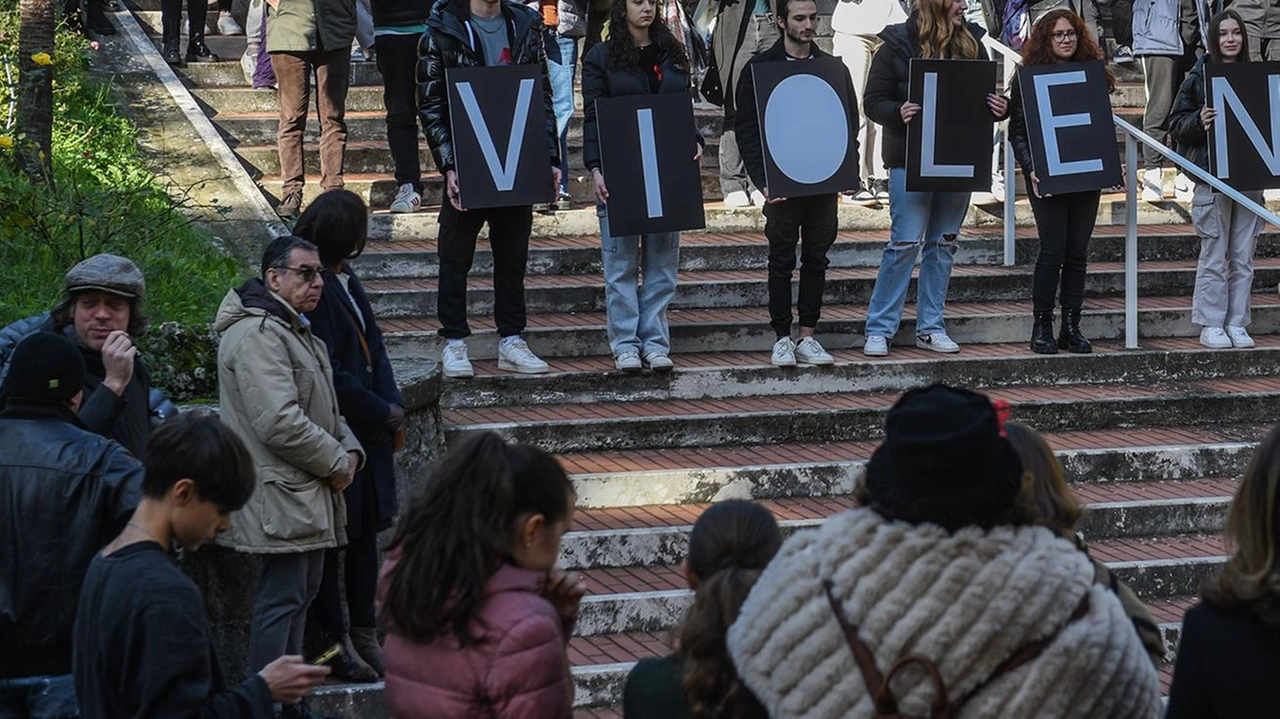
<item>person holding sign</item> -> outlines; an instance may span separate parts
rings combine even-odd
[[[1033,160],[1031,145],[1019,81],[1015,78],[1011,91],[1010,143],[1030,187],[1029,199],[1036,222],[1040,243],[1033,279],[1033,326],[1030,349],[1038,354],[1056,354],[1060,348],[1075,353],[1091,353],[1091,344],[1080,332],[1079,325],[1084,294],[1089,239],[1094,229],[1101,191],[1096,189],[1052,195],[1041,192]],[[1103,59],[1103,54],[1080,16],[1067,8],[1050,11],[1034,25],[1022,51],[1024,67]],[[1062,316],[1061,331],[1055,342],[1053,331],[1054,303],[1060,287]],[[1106,74],[1109,93],[1115,89],[1114,77],[1108,68]]]
[[[466,315],[466,281],[472,265],[478,233],[487,221],[494,266],[495,318],[499,335],[499,369],[530,374],[546,373],[549,369],[520,336],[526,324],[524,283],[532,221],[531,204],[466,211],[462,205],[455,160],[455,148],[446,71],[453,68],[531,65],[540,68],[550,174],[549,178],[556,188],[560,186],[559,141],[545,58],[542,15],[513,0],[439,0],[432,9],[418,53],[419,114],[437,166],[444,174],[447,197],[440,210],[438,250],[440,263],[437,313],[446,342],[441,367],[445,377],[470,378],[474,373],[464,340],[470,333]]]
[[[1248,333],[1253,275],[1253,256],[1257,236],[1265,225],[1260,218],[1224,195],[1218,194],[1206,183],[1196,182],[1191,214],[1201,245],[1192,304],[1192,322],[1201,326],[1200,344],[1215,349],[1254,347],[1255,343]],[[1249,41],[1241,16],[1232,9],[1214,14],[1210,21],[1207,36],[1209,53],[1199,60],[1180,88],[1170,120],[1171,132],[1181,154],[1208,170],[1209,164],[1208,134],[1217,118],[1218,110],[1206,106],[1204,73],[1206,63],[1250,62]],[[1263,203],[1263,192],[1257,190],[1242,193],[1256,202]]]
[[[829,250],[836,238],[838,227],[838,192],[789,198],[766,186],[766,170],[761,125],[756,99],[756,68],[768,63],[811,60],[828,56],[814,42],[819,15],[815,0],[777,0],[778,24],[784,36],[768,50],[752,59],[747,65],[737,90],[736,130],[741,154],[753,183],[761,188],[765,197],[766,235],[769,244],[768,289],[771,324],[777,336],[771,357],[772,364],[781,367],[834,364],[834,359],[814,336],[821,309]],[[798,299],[799,341],[792,340],[791,284],[802,233],[803,237]],[[858,168],[858,115],[851,111],[846,113],[852,166]],[[853,81],[845,66],[839,66],[848,98],[856,97]],[[836,121],[844,127],[846,119]],[[822,107],[815,103],[809,109]]]
[[[629,95],[691,92],[689,59],[682,46],[662,19],[657,17],[656,0],[612,0],[608,39],[592,48],[584,58],[582,90],[584,103],[584,165],[590,170],[597,197],[602,242],[608,323],[608,334],[617,369],[626,372],[638,372],[646,365],[656,372],[669,372],[673,367],[666,310],[675,293],[677,279],[679,232],[664,232],[618,237],[611,235],[608,212],[605,205],[610,195],[602,168],[596,101],[601,99]],[[687,140],[675,137],[672,142],[689,142],[693,161],[700,161],[703,141],[696,128],[690,126]]]
[[[978,25],[964,22],[965,0],[921,0],[906,23],[888,26],[879,36],[884,42],[873,61],[864,98],[864,114],[884,129],[883,159],[890,172],[890,240],[885,248],[867,316],[865,356],[888,356],[890,342],[898,330],[913,268],[923,246],[917,293],[916,347],[944,353],[958,352],[961,348],[946,333],[943,314],[959,229],[969,205],[971,192],[912,192],[906,190],[906,127],[921,112],[921,105],[908,101],[911,59],[989,59],[979,40],[986,32]],[[1003,120],[1008,112],[1008,99],[991,93],[986,98],[991,115],[981,121]]]

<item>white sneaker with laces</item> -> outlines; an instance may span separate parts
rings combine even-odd
[[[447,345],[443,351],[442,358],[443,376],[450,378],[468,379],[474,377],[474,369],[470,362],[465,344]]]
[[[615,357],[615,365],[617,370],[630,373],[640,372],[642,369],[642,362],[639,353],[635,351],[630,350],[623,352]]]
[[[237,36],[246,34],[244,30],[230,13],[220,14],[217,23],[217,28],[220,35],[229,36]]]
[[[671,371],[674,367],[674,363],[667,354],[659,351],[654,351],[644,355],[644,363],[649,366],[652,371],[659,373],[663,373]]]
[[[796,348],[796,343],[789,337],[783,337],[778,339],[773,347],[771,358],[771,362],[774,366],[783,367],[793,367],[797,365]]]
[[[1159,168],[1142,171],[1142,188],[1141,199],[1145,201],[1150,201],[1154,202],[1163,200],[1163,185],[1162,172]]]
[[[414,188],[413,183],[406,183],[399,186],[397,193],[389,208],[391,213],[412,213],[417,211],[421,205],[421,196]]]
[[[746,207],[751,205],[751,199],[745,191],[740,190],[731,192],[723,198],[724,203],[727,208],[737,208]]]
[[[1230,337],[1222,328],[1216,327],[1205,327],[1200,334],[1200,344],[1208,348],[1215,349],[1222,349],[1231,348],[1234,346]]]
[[[525,374],[541,374],[549,371],[549,367],[546,362],[533,353],[524,340],[518,338],[512,341],[500,340],[499,349],[499,368],[504,370],[513,371]]]
[[[1244,327],[1228,326],[1225,329],[1227,335],[1235,348],[1250,348],[1255,346],[1255,342],[1247,332]]]
[[[828,353],[814,337],[810,336],[803,338],[795,347],[795,357],[798,364],[818,366],[825,366],[834,364],[834,357]]]
[[[888,338],[881,335],[870,335],[866,337],[863,349],[863,354],[867,356],[878,357],[888,356],[890,352]]]
[[[1184,174],[1180,172],[1175,177],[1174,184],[1175,198],[1180,201],[1191,201],[1194,190],[1194,183]]]
[[[942,353],[955,353],[960,351],[960,346],[955,342],[944,332],[936,332],[925,334],[918,334],[916,337],[916,347]]]
[[[766,199],[760,190],[752,190],[750,197],[751,204],[757,207],[763,207],[766,203]]]

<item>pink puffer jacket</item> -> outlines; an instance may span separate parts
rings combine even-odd
[[[461,719],[465,718],[566,719],[572,716],[573,690],[566,649],[573,622],[563,622],[551,604],[541,594],[547,574],[504,564],[489,580],[485,588],[486,599],[480,613],[485,626],[484,641],[462,649],[452,634],[424,645],[408,639],[389,626],[384,648],[386,676],[385,695],[390,715],[396,719]],[[379,606],[385,587],[385,578],[397,559],[393,556],[383,564],[379,585]]]

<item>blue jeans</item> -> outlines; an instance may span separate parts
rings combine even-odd
[[[606,296],[608,335],[614,357],[628,351],[635,351],[643,355],[653,352],[670,353],[670,335],[666,311],[675,293],[677,277],[679,249],[679,232],[617,237],[610,235],[607,212],[599,206],[597,210],[601,230]]]
[[[569,186],[569,170],[567,136],[570,120],[574,111],[574,81],[576,70],[578,38],[561,36],[552,30],[546,33],[545,49],[547,58],[548,73],[553,99],[553,105],[559,137],[562,179],[560,191],[562,195],[567,195]]]
[[[0,719],[76,719],[79,714],[72,675],[59,675],[4,679],[0,679]]]
[[[891,167],[889,181],[891,229],[889,241],[884,250],[868,312],[866,335],[893,338],[899,327],[913,268],[924,244],[917,286],[916,335],[945,331],[944,318],[945,302],[959,230],[968,208],[971,192],[909,192],[905,190],[906,169]]]

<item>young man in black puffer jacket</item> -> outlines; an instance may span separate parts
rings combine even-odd
[[[419,114],[438,169],[445,174],[446,197],[441,206],[438,247],[440,266],[437,315],[441,324],[440,335],[446,339],[442,365],[445,377],[468,378],[474,375],[463,340],[471,333],[466,320],[466,282],[473,260],[477,234],[487,220],[494,259],[495,318],[500,339],[499,368],[529,374],[547,373],[548,365],[535,355],[520,337],[526,323],[524,280],[532,221],[532,206],[463,210],[459,197],[446,77],[448,68],[511,65],[537,65],[541,70],[550,180],[559,188],[560,178],[559,142],[544,49],[544,21],[539,13],[511,0],[438,0],[432,8],[418,54]]]

